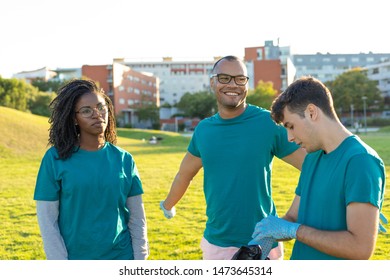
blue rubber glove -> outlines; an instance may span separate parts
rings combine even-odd
[[[382,226],[381,222],[386,225],[388,224],[388,220],[387,219],[381,211],[380,215],[380,219],[379,224],[378,233],[386,233],[387,231],[383,225]]]
[[[277,241],[276,240],[270,237],[266,237],[258,240],[253,239],[247,244],[250,245],[260,245],[260,246],[262,250],[262,255],[261,260],[265,260],[268,256],[270,252],[272,249],[273,243]]]
[[[256,224],[254,232],[251,237],[257,242],[258,242],[263,238],[267,237],[271,237],[277,240],[291,239],[296,238],[296,233],[300,225],[300,224],[287,221],[283,219],[273,216],[268,216],[260,221],[260,222]]]
[[[173,208],[170,210],[165,209],[164,204],[163,206],[164,201],[161,201],[160,204],[160,208],[163,212],[165,217],[168,219],[170,219],[174,217],[176,213],[176,211],[175,207],[171,207]]]

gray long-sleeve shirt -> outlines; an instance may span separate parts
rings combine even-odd
[[[38,221],[44,246],[45,255],[48,260],[64,260],[68,259],[68,255],[65,244],[60,232],[58,224],[59,208],[59,200],[55,201],[37,201],[36,205]],[[147,236],[147,226],[145,213],[141,195],[128,197],[126,201],[126,205],[130,211],[131,214],[128,223],[128,227],[132,238],[132,242],[134,257],[135,260],[146,260],[149,254],[149,248]]]

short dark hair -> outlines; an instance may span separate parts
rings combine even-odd
[[[213,74],[218,65],[222,60],[233,61],[238,61],[244,64],[244,63],[241,59],[236,56],[230,55],[226,56],[225,56],[219,59],[215,62],[213,68],[212,67],[212,72]]]
[[[115,145],[117,140],[116,133],[116,124],[112,102],[108,96],[104,93],[103,89],[99,88],[93,80],[74,79],[65,84],[58,90],[57,97],[50,103],[51,111],[51,115],[48,122],[51,124],[49,131],[49,143],[57,149],[59,155],[59,159],[68,159],[80,144],[79,141],[79,129],[75,124],[74,120],[75,116],[75,106],[82,95],[89,93],[95,93],[102,96],[108,106],[108,122],[107,127],[104,133],[105,140]]]
[[[336,114],[334,109],[332,96],[328,88],[319,80],[309,76],[304,76],[295,81],[273,101],[271,108],[271,116],[276,123],[282,123],[284,116],[284,109],[287,108],[290,112],[298,114],[303,118],[305,109],[306,109],[308,104],[313,104],[320,108],[326,116],[327,116],[331,119],[336,119]]]

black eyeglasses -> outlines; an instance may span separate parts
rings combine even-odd
[[[78,113],[83,117],[85,118],[89,118],[93,116],[95,110],[95,108],[100,115],[104,115],[107,113],[108,109],[107,104],[99,104],[94,108],[92,108],[88,106],[83,107],[79,109],[79,110],[75,112]]]
[[[235,83],[240,86],[245,86],[249,79],[249,77],[242,75],[233,76],[226,74],[214,74],[210,76],[210,78],[217,77],[219,83],[224,84],[229,84],[233,77]]]

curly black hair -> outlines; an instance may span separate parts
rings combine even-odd
[[[105,94],[103,90],[98,87],[93,80],[75,79],[64,85],[58,90],[56,98],[50,103],[51,115],[48,122],[51,124],[49,131],[49,145],[54,146],[57,150],[59,155],[59,159],[66,159],[71,157],[72,153],[78,150],[80,144],[79,141],[79,128],[75,124],[75,106],[81,96],[87,93],[96,93],[104,97],[105,101],[108,106],[108,122],[107,127],[104,133],[105,140],[115,145],[117,140],[115,119],[113,107],[112,103],[109,97]]]

